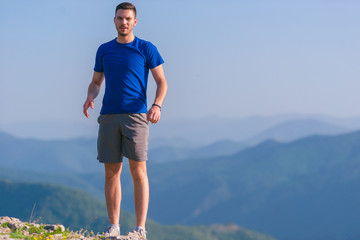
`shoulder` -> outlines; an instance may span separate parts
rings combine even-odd
[[[161,56],[158,50],[155,46],[155,45],[148,41],[137,38],[137,46],[139,50],[144,56],[146,59],[148,68],[152,69],[153,68],[163,63],[164,61]]]
[[[114,39],[112,40],[107,42],[100,45],[97,50],[96,57],[98,58],[102,58],[102,57],[113,49],[114,49],[116,39]]]
[[[154,44],[152,42],[137,38],[136,41],[137,42],[136,44],[138,49],[145,57],[148,61],[150,61],[155,58],[160,58],[160,54],[158,50]]]
[[[98,49],[101,50],[103,50],[111,48],[114,46],[116,39],[116,38],[112,40],[111,40],[100,45]]]
[[[136,37],[138,48],[147,52],[151,52],[152,51],[157,50],[156,46],[152,43],[149,41],[144,40],[137,37]]]

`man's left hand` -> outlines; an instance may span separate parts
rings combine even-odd
[[[152,106],[149,110],[147,114],[147,121],[150,121],[152,123],[156,123],[160,120],[161,110],[159,107],[154,105],[155,106]]]

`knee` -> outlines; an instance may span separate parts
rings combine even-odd
[[[122,166],[122,164],[105,164],[105,178],[106,180],[119,179],[121,174]]]
[[[147,178],[147,173],[146,169],[136,168],[132,169],[131,168],[131,173],[133,181],[138,183],[145,182],[147,181],[148,177]]]

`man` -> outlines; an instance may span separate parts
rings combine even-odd
[[[99,125],[98,146],[98,160],[105,165],[105,194],[108,216],[110,224],[103,234],[107,237],[120,235],[119,219],[120,215],[121,191],[120,177],[122,169],[122,156],[129,158],[129,165],[134,185],[134,198],[136,218],[136,226],[134,232],[142,239],[146,239],[145,223],[147,215],[149,199],[149,186],[146,167],[148,138],[148,121],[155,124],[159,121],[161,113],[161,106],[165,98],[167,90],[167,85],[162,66],[164,62],[155,46],[151,43],[138,38],[133,33],[133,29],[137,22],[135,5],[125,2],[118,5],[115,12],[114,23],[118,33],[115,39],[101,45],[97,51],[93,77],[88,89],[88,95],[83,107],[83,111],[86,117],[89,118],[88,107],[94,108],[94,100],[98,94],[105,78],[106,85],[102,108],[98,120]],[[153,105],[147,111],[146,91],[149,68],[157,84],[156,96]]]

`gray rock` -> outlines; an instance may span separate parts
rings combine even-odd
[[[10,236],[8,235],[0,235],[0,240],[10,240]]]
[[[44,226],[44,228],[45,230],[50,231],[54,231],[58,229],[59,227],[63,233],[65,231],[65,227],[62,225],[58,224],[54,225],[48,225],[50,224]]]

